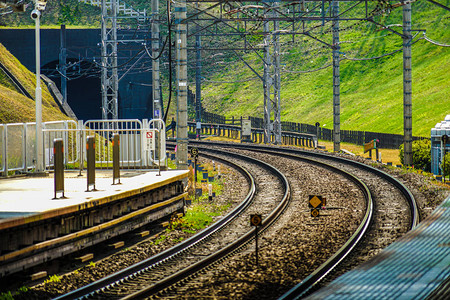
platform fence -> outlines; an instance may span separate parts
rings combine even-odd
[[[142,169],[155,168],[166,164],[165,134],[159,134],[165,131],[163,121],[132,120],[91,120],[84,123],[82,121],[76,122],[72,120],[48,122],[42,124],[44,164],[47,171],[54,168],[53,158],[54,154],[53,145],[55,139],[63,139],[64,163],[67,168],[83,170],[86,166],[86,141],[88,136],[95,136],[95,146],[96,168],[103,169],[112,168],[112,144],[113,134],[119,134],[120,140],[120,169]],[[35,167],[36,158],[35,139],[35,123],[15,123],[13,124],[0,124],[0,171],[3,176],[31,172]]]

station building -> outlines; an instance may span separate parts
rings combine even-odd
[[[444,152],[446,153],[450,151],[450,141],[448,138],[446,143],[444,145],[443,136],[447,136],[450,137],[450,114],[445,117],[445,120],[440,122],[436,124],[434,128],[431,129],[431,170],[433,174],[438,175],[442,175],[442,170],[441,165],[443,157]]]

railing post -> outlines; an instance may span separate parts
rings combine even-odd
[[[27,172],[27,164],[26,147],[27,145],[26,140],[27,124],[25,123],[23,123],[23,127],[22,142],[22,150],[23,168],[23,172]]]
[[[95,191],[95,141],[95,137],[90,135],[87,139],[86,147],[87,153],[87,191],[90,192],[89,188],[92,184],[94,186],[93,191]]]
[[[69,141],[68,137],[69,133],[68,128],[68,121],[66,120],[63,122],[64,126],[65,132],[63,132],[63,138],[64,136],[63,143],[63,144],[67,146],[64,149],[64,164],[67,164],[68,162],[69,155],[67,154],[69,153],[68,150]]]
[[[54,146],[53,150],[54,154],[53,161],[54,159],[54,199],[57,199],[57,194],[58,192],[62,192],[62,198],[65,198],[64,193],[64,153],[63,140],[58,138],[59,139],[54,139]]]
[[[8,166],[7,153],[8,155],[7,149],[8,151],[7,144],[7,125],[6,123],[3,127],[3,140],[2,147],[3,157],[2,155],[3,164],[4,176],[7,177],[8,175]]]
[[[113,185],[116,184],[116,179],[118,179],[118,183],[120,184],[120,143],[119,134],[114,133],[116,134],[113,134],[113,140],[112,144],[113,148]]]
[[[84,168],[84,156],[83,152],[84,144],[84,125],[82,120],[79,120],[77,126],[78,133],[77,136],[77,143],[78,147],[77,147],[79,163],[79,175],[77,176],[81,176],[81,173]]]

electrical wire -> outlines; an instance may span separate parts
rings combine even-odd
[[[427,37],[425,31],[423,34],[423,39],[424,39],[429,42],[435,45],[443,47],[450,47],[450,45],[449,44],[445,44],[434,41]]]
[[[378,59],[392,55],[398,52],[402,51],[403,48],[400,48],[391,52],[378,56],[362,58],[355,58],[347,57],[344,53],[344,57],[340,58],[340,61],[346,60],[355,61],[362,61]],[[331,63],[317,69],[302,71],[293,71],[282,69],[282,72],[287,73],[309,73],[319,71],[327,68],[333,65],[332,63]],[[415,41],[412,41],[411,44],[412,45],[424,38],[420,38]],[[417,34],[411,39],[413,40],[417,35]]]
[[[169,96],[168,103],[166,108],[166,112],[164,113],[163,120],[165,124],[167,119],[169,109],[171,104],[172,94],[172,51],[171,32],[171,28],[170,23],[171,25],[170,8],[170,1],[172,0],[167,0],[167,14],[168,34],[168,43],[169,47],[168,52],[169,59],[168,57],[169,65]]]
[[[149,59],[155,60],[159,59],[162,55],[165,49],[166,45],[168,41],[168,37],[170,36],[166,36],[165,43],[164,41],[163,46],[162,48],[157,56],[158,57],[153,58],[148,49],[145,43],[144,48],[145,48],[147,55],[151,58]]]
[[[219,81],[205,80],[207,79],[203,80],[202,81],[210,83],[215,83],[219,84],[226,83],[239,83],[251,81],[260,79],[257,77],[251,77],[253,78],[242,79],[244,80],[228,81]]]

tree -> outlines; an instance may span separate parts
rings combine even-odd
[[[78,24],[80,20],[81,14],[78,4],[77,3],[73,9],[70,4],[68,5],[64,5],[61,1],[60,6],[60,15],[58,18],[58,24],[67,24],[71,25]]]
[[[413,166],[417,169],[421,169],[430,173],[431,169],[431,141],[427,139],[423,139],[421,140],[417,140],[412,142],[413,160]],[[404,146],[403,143],[400,147],[400,160],[403,165],[404,161]]]

